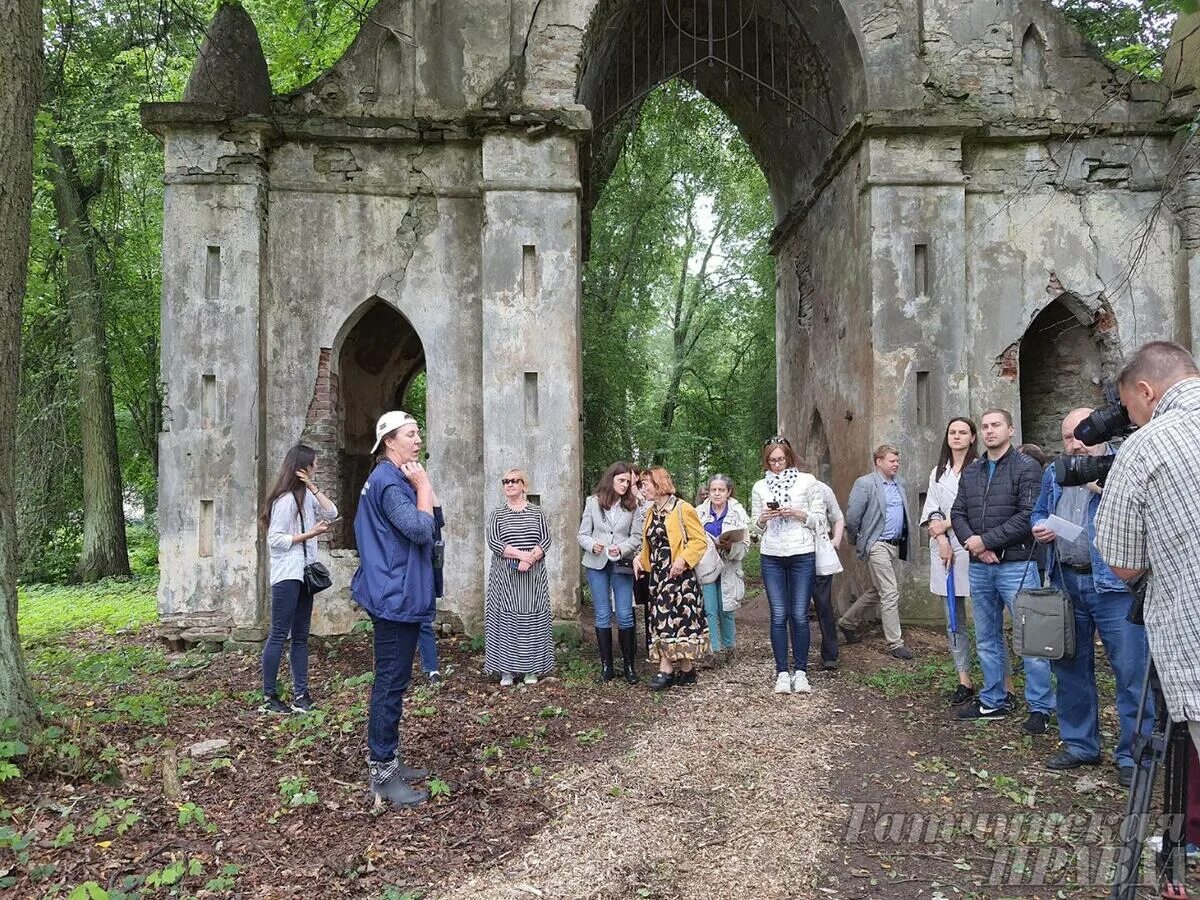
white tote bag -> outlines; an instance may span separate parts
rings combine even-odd
[[[832,575],[844,572],[838,553],[827,535],[818,535],[816,539],[815,566],[816,575],[821,576]]]

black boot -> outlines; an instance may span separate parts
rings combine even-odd
[[[606,682],[613,680],[616,676],[613,665],[613,645],[611,628],[596,628],[595,632],[598,646],[601,665],[601,681]]]
[[[639,678],[635,669],[635,663],[636,627],[619,628],[618,633],[619,643],[624,665],[624,676],[627,683],[631,685],[639,683]]]
[[[375,806],[381,806],[386,803],[399,807],[412,807],[424,803],[428,798],[428,791],[413,788],[406,783],[401,776],[401,764],[394,758],[388,762],[368,761],[370,779],[369,794]],[[417,771],[409,769],[409,773]]]

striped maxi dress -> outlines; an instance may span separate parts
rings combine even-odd
[[[518,572],[502,555],[505,545],[528,551],[538,546],[546,553],[551,544],[545,517],[538,506],[529,503],[520,512],[504,504],[492,511],[488,520],[487,541],[492,554],[485,608],[485,671],[489,673],[542,674],[552,671],[555,663],[548,580],[543,557],[526,573]]]

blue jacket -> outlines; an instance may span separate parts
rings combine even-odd
[[[1092,562],[1092,573],[1095,589],[1100,593],[1124,593],[1128,591],[1127,585],[1115,575],[1100,555],[1095,545],[1095,516],[1101,501],[1101,495],[1093,493],[1089,500],[1087,528],[1089,548]],[[1044,474],[1040,493],[1031,516],[1031,525],[1035,526],[1044,522],[1056,509],[1064,488],[1056,483],[1054,466],[1048,466]],[[1055,543],[1045,544],[1049,549],[1047,565],[1053,583],[1062,590],[1058,568],[1055,564]]]
[[[362,490],[354,525],[360,564],[351,582],[351,597],[372,616],[390,621],[408,623],[432,623],[435,613],[435,587],[432,560],[432,528],[426,541],[417,542],[399,531],[385,515],[382,504],[384,491],[392,486],[398,489],[405,500],[415,506],[417,494],[408,481],[393,464],[385,460],[373,469]]]

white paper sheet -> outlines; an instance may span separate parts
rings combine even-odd
[[[1055,533],[1055,535],[1069,542],[1073,542],[1079,538],[1083,532],[1082,528],[1056,515],[1052,514],[1042,523],[1048,528]]]

